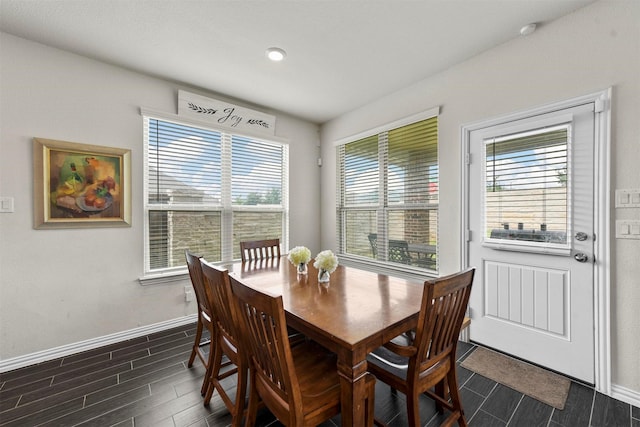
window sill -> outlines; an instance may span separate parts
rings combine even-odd
[[[408,266],[400,265],[396,268],[389,265],[382,265],[371,262],[364,259],[346,255],[339,256],[340,262],[345,265],[354,267],[373,272],[397,277],[408,280],[414,280],[420,282],[439,277],[438,273],[433,270],[419,269]]]
[[[186,280],[190,280],[188,270],[184,269],[185,270],[173,271],[164,273],[156,274],[152,274],[141,277],[138,280],[142,286],[162,284],[168,284],[178,282],[182,282]]]

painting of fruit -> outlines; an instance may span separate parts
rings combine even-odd
[[[93,214],[107,210],[119,196],[119,183],[120,171],[119,159],[106,156],[98,156],[94,155],[88,156],[84,153],[76,153],[65,151],[52,151],[50,155],[51,167],[51,179],[53,194],[51,200],[59,208],[77,213]],[[68,196],[74,197],[76,205],[70,206]]]
[[[119,221],[129,214],[124,204],[125,171],[129,166],[129,150],[111,149],[104,147],[34,138],[34,148],[36,187],[42,186],[45,198],[42,211],[43,222],[63,222],[67,219],[101,221],[114,219]],[[37,189],[35,201],[37,205],[42,203]]]

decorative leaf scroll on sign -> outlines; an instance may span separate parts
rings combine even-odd
[[[259,133],[271,135],[275,135],[275,116],[266,114],[261,112],[242,107],[223,101],[205,97],[180,90],[178,98],[178,114],[181,115],[208,121],[218,126],[241,130],[247,130],[255,133]]]
[[[208,108],[204,108],[191,102],[188,102],[188,107],[192,110],[198,113],[214,115],[217,113],[217,109]]]

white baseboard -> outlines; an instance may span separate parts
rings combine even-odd
[[[612,384],[611,389],[611,397],[637,407],[640,407],[640,392],[629,389],[618,385]]]
[[[4,360],[0,360],[0,373],[5,372],[55,359],[77,353],[90,350],[111,344],[154,333],[195,322],[197,321],[197,315],[194,314],[183,317],[112,334],[37,352]]]

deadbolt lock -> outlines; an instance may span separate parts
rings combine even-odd
[[[588,239],[588,235],[586,233],[582,232],[577,232],[575,235],[575,239],[579,241],[585,241]]]

